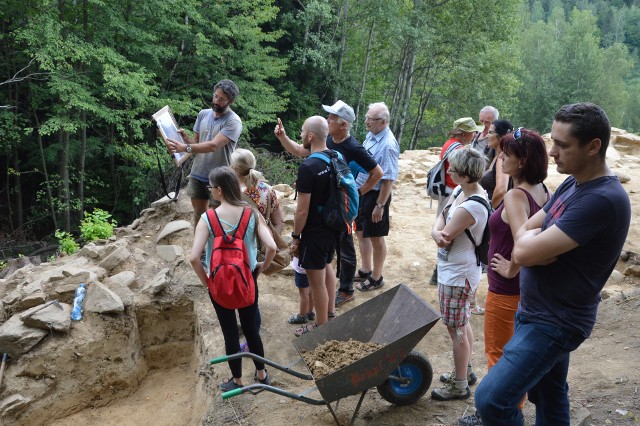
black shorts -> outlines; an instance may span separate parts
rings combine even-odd
[[[390,195],[384,207],[382,218],[380,222],[376,223],[372,223],[372,214],[377,202],[379,194],[379,191],[371,190],[361,196],[360,195],[358,215],[355,221],[357,231],[362,231],[365,238],[374,237],[380,237],[387,236],[389,232],[389,208],[392,196]]]
[[[337,241],[337,234],[327,228],[327,233],[302,233],[300,242],[298,255],[299,259],[299,264],[303,269],[319,270],[324,269],[326,265],[332,262],[335,250],[335,246]]]

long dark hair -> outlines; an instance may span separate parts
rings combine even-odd
[[[230,204],[236,206],[247,205],[247,203],[243,200],[240,185],[239,179],[231,168],[227,166],[214,168],[209,175],[209,181],[211,186],[218,187],[221,189],[223,198]]]

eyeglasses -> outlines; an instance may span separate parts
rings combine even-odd
[[[374,121],[383,120],[383,118],[374,118],[366,116],[365,117],[365,121]]]
[[[206,189],[209,191],[210,191],[214,188],[219,188],[219,186],[215,185],[206,185]]]
[[[230,101],[226,98],[221,96],[219,96],[216,94],[214,94],[212,100],[215,102],[217,100],[224,104],[228,103]]]
[[[492,130],[490,130],[486,133],[490,135],[497,134],[497,132]]]

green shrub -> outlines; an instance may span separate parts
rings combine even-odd
[[[72,235],[64,231],[56,230],[55,232],[55,236],[58,242],[60,251],[69,255],[73,254],[79,250],[79,245],[75,241]]]
[[[81,235],[87,243],[98,239],[107,239],[113,235],[113,230],[116,225],[116,221],[112,219],[110,214],[103,210],[96,208],[92,213],[84,212],[85,217],[80,226]]]

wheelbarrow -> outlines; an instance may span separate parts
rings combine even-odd
[[[211,359],[210,363],[215,364],[242,357],[255,359],[286,373],[305,380],[314,380],[322,399],[316,399],[305,396],[309,391],[298,394],[273,386],[257,383],[223,393],[221,398],[226,399],[248,392],[268,391],[310,404],[327,406],[337,424],[341,425],[331,404],[336,401],[336,410],[340,399],[352,395],[361,394],[350,423],[354,422],[367,391],[374,386],[385,400],[396,405],[407,405],[415,402],[425,394],[431,385],[433,374],[432,366],[425,356],[412,350],[441,317],[438,313],[404,284],[400,284],[337,317],[333,320],[293,340],[293,344],[299,353],[311,351],[330,340],[346,341],[351,338],[363,342],[375,342],[382,345],[380,349],[324,377],[315,378],[310,374],[303,373],[250,353],[242,353]]]

